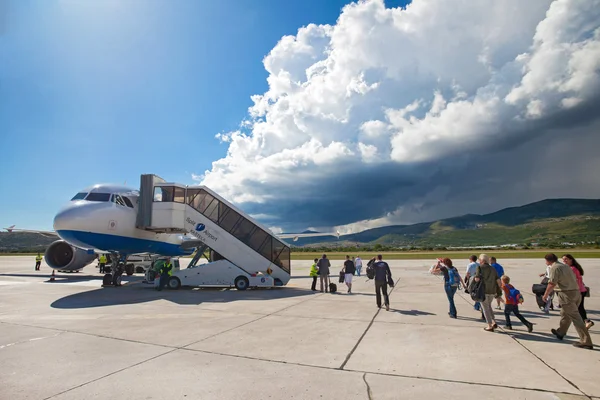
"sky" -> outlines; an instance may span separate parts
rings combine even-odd
[[[474,3],[459,0],[367,1],[310,0],[287,2],[272,0],[138,1],[0,0],[0,183],[0,225],[33,229],[51,229],[54,213],[80,189],[99,182],[124,183],[138,188],[140,173],[153,173],[173,182],[206,185],[277,231],[338,228],[342,232],[354,232],[381,225],[413,223],[468,213],[483,213],[547,198],[600,198],[600,136],[600,0],[479,1]]]

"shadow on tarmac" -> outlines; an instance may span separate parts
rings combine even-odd
[[[403,314],[401,315],[417,316],[432,315],[436,315],[438,314],[423,311],[415,310],[404,310],[392,309],[389,311],[396,313]]]
[[[160,292],[155,290],[153,285],[133,284],[120,287],[109,287],[73,294],[57,300],[51,304],[51,308],[64,309],[77,309],[102,307],[150,302],[163,299],[181,305],[198,305],[204,302],[217,303],[224,303],[237,301],[282,299],[314,295],[310,290],[290,288],[259,289],[240,291],[234,289],[220,288],[181,288],[177,290],[164,289]]]
[[[103,279],[103,275],[71,274],[55,274],[55,279],[51,284],[56,284],[73,282],[96,281],[100,282],[99,287]],[[50,280],[51,274],[40,274],[8,273],[0,274],[0,277],[32,278],[45,278],[47,283]],[[131,275],[133,276],[128,276],[124,274],[121,281],[130,283],[141,282],[144,278],[141,276]]]

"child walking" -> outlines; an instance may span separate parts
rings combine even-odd
[[[519,302],[520,293],[510,284],[510,278],[506,275],[501,276],[502,285],[502,289],[504,293],[505,297],[505,307],[504,311],[506,322],[506,328],[512,331],[512,325],[510,319],[510,314],[513,313],[527,328],[530,333],[533,331],[533,324],[526,320],[520,313],[518,308]]]

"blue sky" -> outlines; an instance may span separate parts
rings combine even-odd
[[[127,183],[137,188],[140,173],[155,173],[169,180],[188,183],[192,173],[202,173],[227,152],[227,146],[214,138],[214,134],[234,130],[247,115],[251,95],[262,93],[268,88],[262,60],[283,35],[295,34],[299,27],[312,23],[334,23],[347,0],[308,0],[289,2],[275,0],[133,1],[10,1],[0,4],[0,179],[3,195],[0,200],[0,223],[2,227],[14,224],[22,228],[51,229],[53,215],[77,190],[97,182]],[[390,1],[387,6],[398,6],[404,1]]]

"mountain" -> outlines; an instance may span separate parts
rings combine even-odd
[[[33,253],[38,252],[44,252],[47,246],[58,239],[57,237],[47,237],[37,233],[15,232],[10,233],[8,232],[0,232],[0,253],[21,252],[29,252]]]
[[[534,242],[545,243],[556,243],[590,241],[600,241],[600,199],[549,199],[517,207],[508,208],[486,215],[469,214],[430,222],[408,225],[394,225],[366,230],[358,233],[341,236],[338,241],[347,244],[381,244],[399,246],[469,246],[515,244],[521,244]],[[317,237],[315,238],[301,238],[293,245],[302,246],[338,242],[336,237]]]

